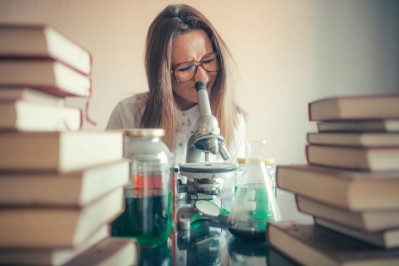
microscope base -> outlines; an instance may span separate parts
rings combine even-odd
[[[196,212],[193,207],[189,206],[187,207],[183,207],[178,210],[176,214],[176,219],[178,228],[184,230],[189,230],[191,226],[191,223],[203,219],[209,219],[204,217],[200,214],[201,213]]]
[[[204,200],[200,200],[195,203],[194,206],[190,206],[182,207],[177,211],[176,216],[177,225],[179,229],[185,230],[189,230],[192,223],[202,220],[207,220],[211,222],[216,227],[224,228],[227,224],[227,220],[229,213],[227,210],[222,209],[217,205],[213,202]]]

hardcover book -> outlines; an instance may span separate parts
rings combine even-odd
[[[86,97],[91,95],[91,78],[80,73],[57,61],[47,60],[0,60],[0,87],[13,87],[30,86],[56,95],[65,96],[75,96]]]
[[[62,206],[77,207],[86,205],[101,196],[119,187],[127,185],[129,181],[129,161],[125,159],[97,165],[79,170],[63,173],[35,172],[0,172],[0,207],[9,206],[21,207],[24,206]]]
[[[64,106],[64,97],[57,96],[29,87],[0,87],[0,103],[7,102],[14,102],[19,100],[21,101],[39,104],[51,105],[56,106]]]
[[[11,59],[19,59],[23,58],[27,59],[46,59],[50,58],[61,62],[87,75],[91,74],[92,66],[92,57],[88,50],[84,48],[75,41],[50,25],[38,24],[22,24],[0,23],[0,58]]]
[[[7,208],[4,207],[0,208],[0,248],[75,248],[81,245],[103,225],[111,222],[123,211],[123,186],[110,192],[87,205],[80,207],[23,207],[17,208],[13,207]]]
[[[354,133],[356,132],[348,133],[317,133],[311,132],[307,134],[307,142],[310,144],[317,145],[340,146],[363,147],[399,147],[399,133],[374,133],[368,132]]]
[[[367,171],[388,171],[399,170],[399,146],[387,147],[366,147],[368,148],[358,147],[330,146],[321,145],[306,145],[306,157],[309,164],[339,168]]]
[[[309,103],[308,108],[310,121],[319,121],[342,120],[360,120],[383,119],[399,119],[399,94],[394,94],[392,95],[366,95],[342,96],[320,99]]]
[[[303,265],[329,265],[333,266],[337,265],[354,266],[389,266],[399,264],[399,249],[384,249],[322,227],[311,223],[305,223],[289,221],[282,221],[278,222],[269,222],[266,234],[269,244],[287,256]]]
[[[302,196],[351,211],[380,210],[387,210],[398,209],[399,203],[399,171],[364,172],[360,171],[348,171],[331,168],[306,165],[277,165],[277,186],[281,189],[289,191]]]
[[[138,265],[140,256],[139,251],[139,245],[137,241],[133,238],[119,238],[109,237],[111,238],[106,238],[79,255],[70,261],[65,264],[65,266],[86,265],[116,266],[117,265]]]
[[[399,131],[399,120],[389,119],[384,120],[380,119],[378,120],[358,120],[342,121],[338,121],[318,122],[317,127],[319,132],[353,132],[355,131],[360,132],[364,131],[371,132],[394,132]]]
[[[338,207],[305,197],[299,195],[295,195],[296,205],[299,211],[313,216],[322,218],[355,228],[369,232],[386,230],[388,229],[399,228],[399,208],[395,209],[381,210],[351,211]]]
[[[50,265],[55,266],[64,265],[68,261],[72,259],[85,251],[103,239],[110,236],[109,235],[108,225],[103,225],[91,236],[83,244],[78,246],[75,248],[63,248],[59,249],[49,248],[13,248],[0,249],[0,264],[3,265]]]
[[[0,130],[31,131],[63,131],[67,130],[74,131],[81,129],[82,121],[82,113],[80,109],[72,107],[49,105],[27,102],[18,100],[14,102],[0,102]]]
[[[116,160],[123,159],[123,133],[120,131],[67,131],[65,132],[20,132],[16,133],[8,132],[2,132],[0,135],[0,170],[15,171],[43,171],[64,172],[76,170]]]
[[[399,228],[393,229],[389,229],[384,231],[374,232],[368,232],[361,230],[353,228],[337,223],[320,218],[314,216],[315,223],[322,226],[334,231],[357,239],[383,248],[394,248],[399,246]]]

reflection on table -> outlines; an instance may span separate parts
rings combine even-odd
[[[258,265],[298,265],[269,246],[264,242],[246,242],[236,238],[229,232],[227,228],[220,228],[220,224],[207,220],[201,220],[192,224],[190,230],[179,230],[176,225],[168,241],[165,245],[153,248],[142,249],[140,256],[140,265],[223,265],[249,265],[253,266]],[[283,220],[291,219],[300,220],[312,219],[309,216],[299,213],[296,209],[292,194],[280,190],[277,196],[277,200],[282,216]]]

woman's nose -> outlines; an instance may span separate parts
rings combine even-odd
[[[195,75],[195,81],[205,81],[203,82],[207,83],[209,82],[209,78],[208,73],[204,68],[201,67],[203,66],[198,66],[197,71]]]

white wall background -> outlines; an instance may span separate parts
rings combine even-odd
[[[399,93],[399,0],[255,0],[247,1],[221,0],[181,1],[193,5],[205,14],[214,24],[229,45],[239,67],[241,89],[237,92],[242,106],[249,114],[247,131],[249,140],[267,140],[268,155],[276,158],[278,163],[305,163],[304,149],[306,132],[315,130],[315,124],[307,120],[307,105],[310,101],[327,96],[379,93]],[[36,22],[49,23],[76,40],[94,54],[93,77],[94,92],[91,103],[90,116],[98,122],[97,126],[85,125],[86,129],[104,129],[111,110],[119,100],[134,93],[147,90],[143,59],[146,31],[153,18],[168,4],[174,2],[163,0],[109,0],[0,0],[0,22]]]

